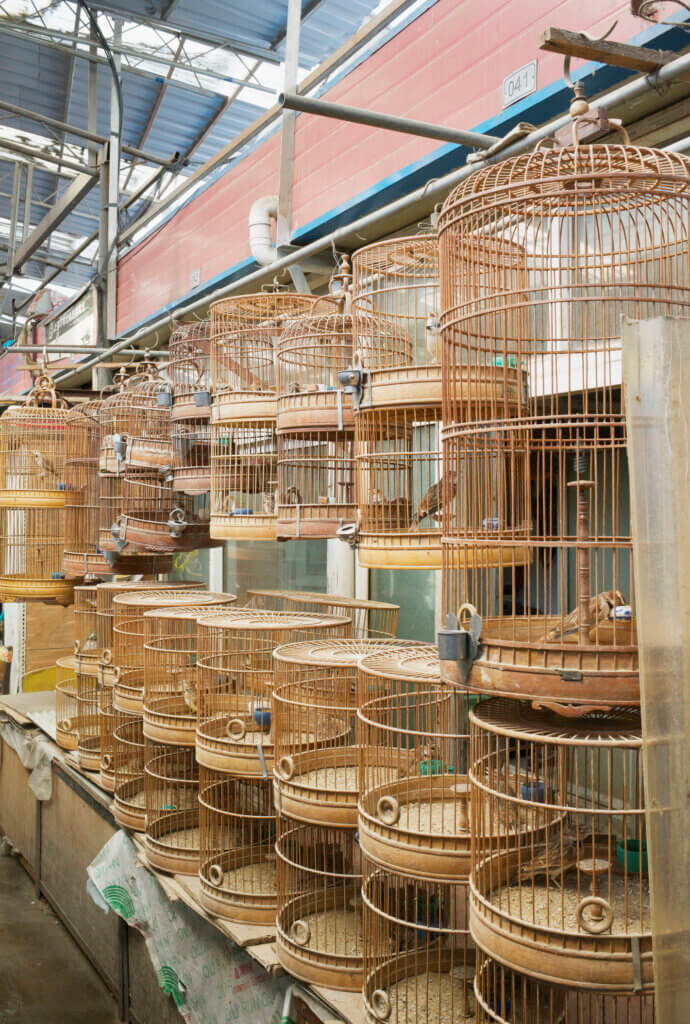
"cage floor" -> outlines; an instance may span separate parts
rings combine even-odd
[[[363,954],[362,909],[337,908],[307,914],[301,919],[309,925],[310,939],[301,947],[332,955],[361,958]]]
[[[590,895],[589,879],[584,882],[581,876],[579,889],[576,874],[571,873],[565,876],[562,890],[554,880],[549,887],[544,881],[529,881],[495,890],[491,896],[491,903],[502,911],[527,923],[547,928],[563,929],[569,932],[584,933],[577,922],[576,913],[579,902]],[[649,881],[644,877],[640,888],[635,875],[634,891],[631,891],[631,880],[622,875],[613,875],[610,885],[607,880],[600,880],[598,895],[608,901],[613,911],[613,922],[610,930],[604,933],[603,938],[609,935],[637,934],[651,929]],[[591,910],[585,915],[591,920]]]
[[[472,987],[473,969],[458,965],[449,973],[425,973],[402,979],[386,988],[391,1008],[388,1024],[416,1024],[419,1020],[428,1024],[455,1024],[459,1020],[473,1019],[475,1002]]]
[[[240,893],[248,895],[273,895],[276,891],[276,865],[275,860],[245,865],[225,872],[223,881],[220,890],[235,893]]]

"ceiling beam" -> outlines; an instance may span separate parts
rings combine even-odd
[[[48,151],[44,151],[36,147],[31,147],[0,137],[0,159],[4,159],[2,152],[4,150],[24,156],[28,158],[58,165],[81,174],[94,174],[97,173],[85,164],[63,158],[60,154],[55,154]],[[54,173],[47,169],[49,173]]]
[[[42,219],[27,238],[22,241],[15,254],[14,265],[19,271],[25,262],[31,258],[32,254],[39,250],[45,240],[76,207],[95,185],[97,178],[91,173],[78,175],[64,191],[53,207]]]
[[[548,27],[540,36],[538,44],[540,49],[550,52],[616,66],[649,74],[678,57],[676,52],[656,49],[622,43],[607,39],[590,39],[586,34],[552,27]]]

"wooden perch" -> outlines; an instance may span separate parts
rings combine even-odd
[[[622,43],[607,39],[603,40],[592,40],[582,33],[551,27],[545,30],[539,37],[539,47],[543,50],[625,68],[644,73],[652,73],[667,63],[678,58],[679,54],[672,51],[654,49]]]

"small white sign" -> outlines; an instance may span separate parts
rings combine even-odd
[[[536,59],[510,74],[503,80],[502,95],[502,105],[504,109],[536,91],[537,85],[537,63]]]
[[[190,283],[192,288],[199,286],[200,282],[200,268],[196,268],[191,272],[190,279]]]

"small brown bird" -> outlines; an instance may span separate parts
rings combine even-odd
[[[456,490],[456,479],[454,473],[450,471],[444,494],[443,478],[439,479],[435,484],[431,485],[419,503],[416,514],[411,518],[410,529],[417,529],[425,519],[430,518],[437,519],[445,501],[450,503],[455,498]]]
[[[288,488],[286,494],[287,504],[296,505],[302,504],[302,497],[298,488],[294,484]]]
[[[31,453],[35,462],[38,472],[38,477],[47,477],[56,475],[55,468],[49,459],[39,450],[33,450]]]
[[[623,594],[619,591],[606,591],[592,597],[589,602],[589,617],[592,625],[609,620],[613,608],[627,603]],[[576,631],[579,623],[579,610],[576,608],[567,615],[562,624],[555,624],[546,635],[546,641],[556,640],[564,637]]]
[[[184,679],[182,683],[182,692],[185,704],[190,711],[195,715],[197,714],[197,695],[196,686],[192,681]]]

